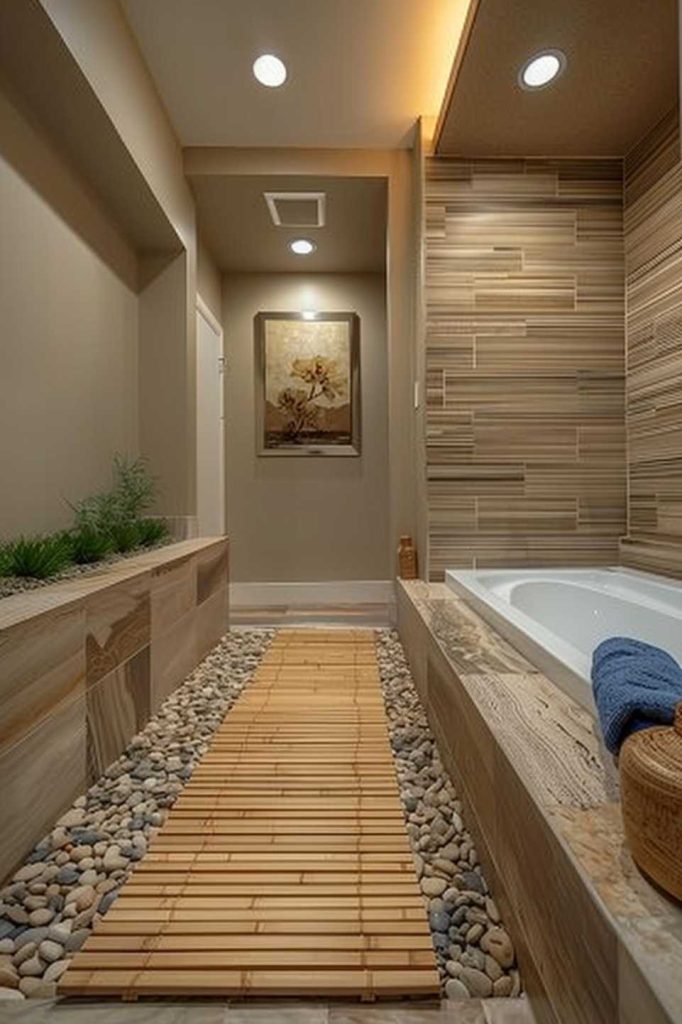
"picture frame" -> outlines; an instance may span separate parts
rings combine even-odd
[[[354,312],[299,313],[295,312],[259,312],[255,318],[257,454],[264,457],[358,457],[361,452],[360,383],[360,317]]]

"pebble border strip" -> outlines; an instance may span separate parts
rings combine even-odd
[[[462,819],[462,805],[442,764],[397,633],[389,629],[377,631],[377,651],[381,679],[406,822],[421,888],[424,897],[444,993],[450,999],[518,996],[521,992],[521,983],[511,939],[501,923],[500,915],[484,877],[473,840]]]

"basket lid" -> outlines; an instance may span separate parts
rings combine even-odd
[[[622,750],[630,771],[636,771],[648,776],[655,776],[662,782],[666,781],[672,787],[682,790],[682,700],[676,706],[674,720],[671,726],[661,726],[643,729],[630,735],[624,744]]]

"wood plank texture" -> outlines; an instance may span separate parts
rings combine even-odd
[[[624,289],[621,161],[615,160],[477,160],[431,158],[426,169],[426,451],[431,579],[442,579],[445,567],[574,565],[617,562],[618,540],[625,528],[624,367]]]
[[[228,540],[217,538],[187,540],[128,557],[87,574],[0,599],[0,774],[3,780],[3,797],[0,801],[0,881],[10,877],[63,812],[120,755],[134,735],[145,726],[158,706],[218,641],[228,627]],[[209,594],[202,604],[197,594],[200,575]],[[212,567],[209,581],[205,580],[206,566]]]
[[[60,994],[135,998],[142,995],[297,995],[375,997],[439,995],[439,982],[431,939],[403,820],[371,630],[281,630],[267,652],[253,680],[215,734],[211,744],[145,856],[124,885],[118,899],[73,960],[60,985]]]
[[[628,372],[626,389],[629,493],[628,537],[621,546],[622,561],[629,566],[682,577],[682,163],[680,159],[678,110],[671,111],[626,158],[625,165],[625,246],[628,302],[626,323]]]

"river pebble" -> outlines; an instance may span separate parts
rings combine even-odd
[[[492,996],[518,996],[522,989],[512,942],[501,922],[500,915],[479,862],[474,841],[465,824],[465,812],[454,785],[444,768],[416,689],[397,632],[390,630],[378,630],[377,647],[381,680],[407,829],[425,903],[444,994],[448,999],[485,998]]]
[[[83,945],[91,930],[114,903],[122,883],[146,851],[147,846],[208,746],[212,735],[247,684],[275,634],[271,629],[230,631],[180,687],[173,692],[143,730],[132,738],[123,754],[107,768],[103,776],[64,813],[0,892],[0,999],[51,998],[71,956]]]

